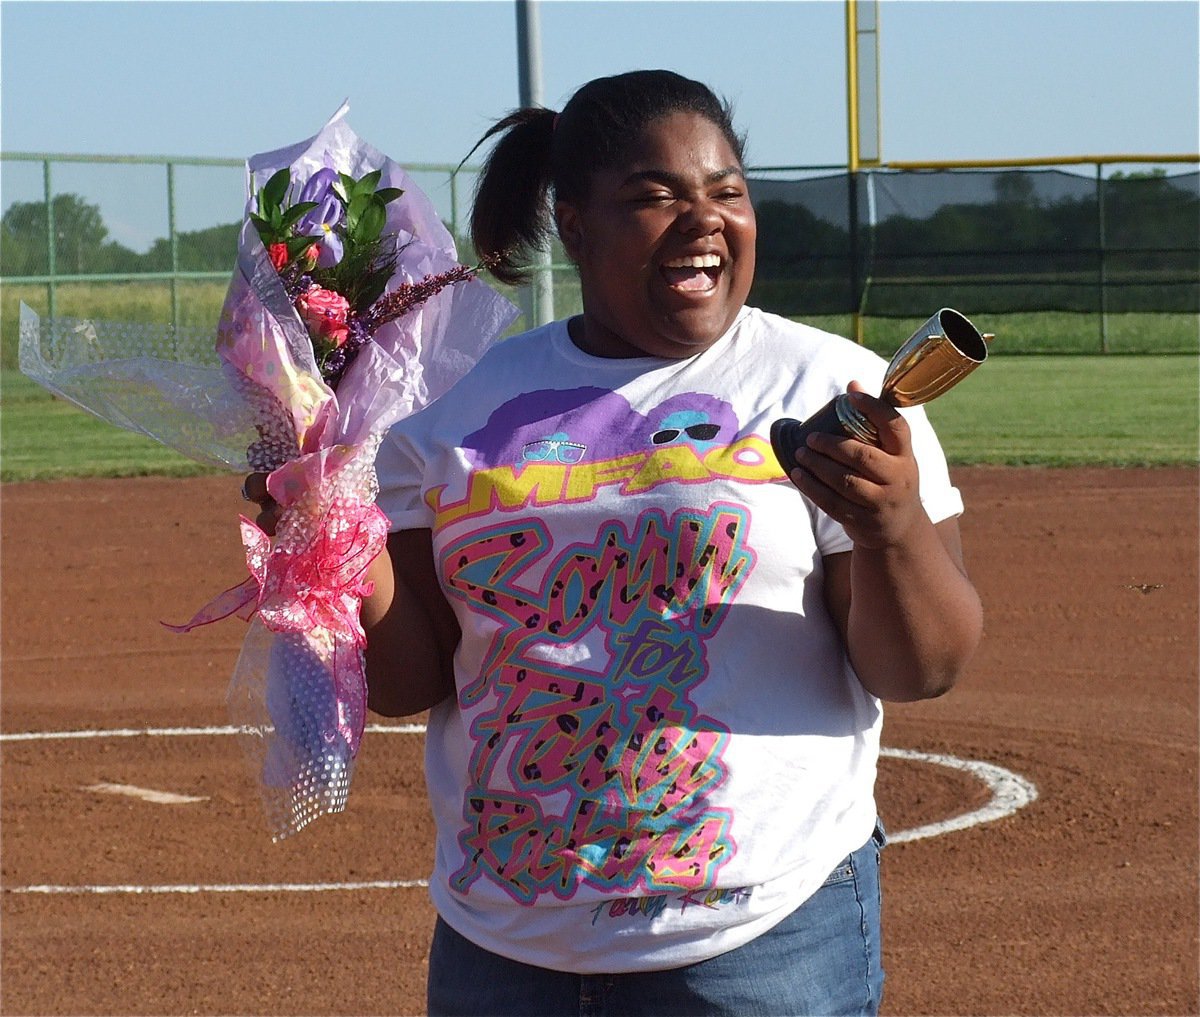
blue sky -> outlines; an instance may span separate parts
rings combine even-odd
[[[53,2],[6,0],[0,6],[0,147],[7,151],[243,157],[311,136],[347,96],[355,131],[400,162],[458,162],[494,119],[518,103],[515,6],[510,0],[309,3],[298,0],[243,2]],[[885,160],[986,159],[1121,153],[1191,153],[1200,149],[1198,91],[1199,3],[1187,0],[883,0],[880,6],[882,152]],[[672,0],[541,0],[544,103],[557,109],[584,80],[637,67],[664,66],[707,81],[734,103],[753,165],[807,165],[845,162],[847,146],[843,3],[839,0]],[[128,171],[55,171],[57,189],[105,193],[128,189]],[[9,162],[0,181],[0,203],[29,199],[35,173]],[[240,214],[240,175],[233,195],[229,220]],[[106,220],[120,216],[103,196]]]

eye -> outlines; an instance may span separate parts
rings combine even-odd
[[[635,204],[650,206],[655,206],[664,205],[673,200],[673,196],[670,192],[662,191],[655,191],[636,196],[633,200]]]

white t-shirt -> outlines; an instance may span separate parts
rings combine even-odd
[[[431,895],[443,920],[482,948],[529,964],[582,973],[661,969],[692,963],[740,946],[781,920],[818,888],[836,864],[872,833],[881,705],[855,678],[822,597],[822,558],[852,547],[843,529],[804,498],[784,476],[769,447],[770,424],[781,415],[805,419],[856,378],[877,392],[886,364],[847,340],[747,307],[711,348],[689,359],[602,359],[580,352],[561,321],[501,342],[449,393],[390,431],[378,455],[379,503],[397,529],[430,528],[439,579],[463,629],[454,667],[459,695],[431,711],[426,746],[427,780],[438,831]],[[903,411],[912,428],[924,508],[935,522],[962,512],[940,448],[921,408]]]

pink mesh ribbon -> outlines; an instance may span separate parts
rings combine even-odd
[[[389,521],[375,504],[350,501],[334,503],[311,544],[294,553],[278,548],[273,554],[269,536],[257,526],[242,516],[241,529],[249,569],[259,588],[258,615],[271,630],[298,632],[318,627],[334,632],[361,645],[366,640],[357,615],[361,598],[371,592],[370,585],[362,579],[368,566],[384,547]]]
[[[280,529],[292,531],[289,538],[273,544],[265,532],[243,516],[240,528],[250,575],[243,583],[218,595],[184,625],[167,627],[181,633],[235,615],[254,622],[230,683],[230,704],[251,754],[257,758],[268,822],[276,841],[298,831],[319,815],[343,809],[365,724],[367,687],[363,652],[367,641],[359,617],[362,598],[371,592],[366,569],[385,547],[389,521],[377,506],[353,495],[332,497],[314,529],[299,541],[297,530],[306,523],[304,507],[284,514]]]

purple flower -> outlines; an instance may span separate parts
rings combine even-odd
[[[314,237],[319,243],[318,265],[325,268],[331,267],[341,260],[343,253],[342,239],[335,229],[344,216],[343,205],[331,187],[338,179],[338,174],[332,169],[322,168],[312,175],[301,190],[299,202],[316,201],[317,207],[304,214],[297,222],[295,228],[297,235]]]
[[[299,198],[300,202],[313,201],[322,202],[327,195],[332,194],[332,185],[338,181],[338,173],[331,168],[322,168],[313,173],[303,186]]]

